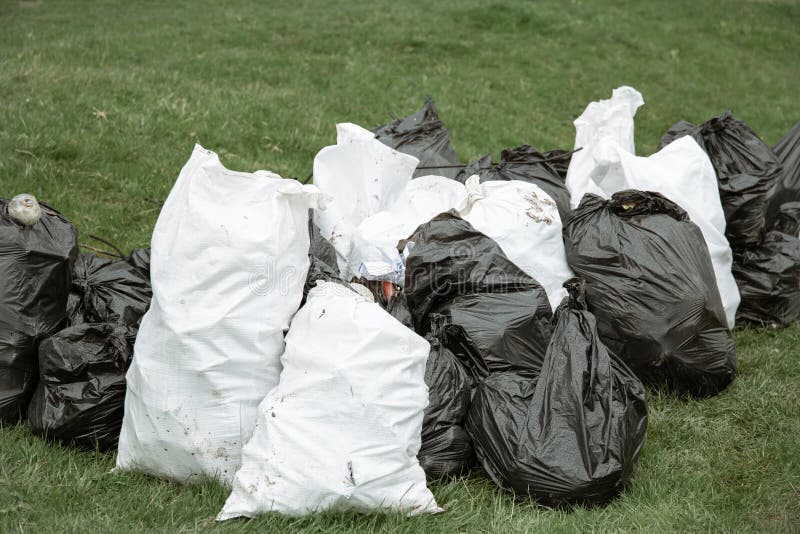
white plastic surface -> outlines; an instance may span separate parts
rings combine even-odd
[[[315,214],[315,219],[323,237],[329,240],[335,248],[340,271],[345,275],[352,245],[353,234],[360,223],[370,216],[387,209],[392,205],[409,182],[418,163],[417,158],[394,150],[375,139],[372,132],[350,123],[337,124],[337,144],[323,148],[315,157],[313,168],[314,184],[332,199],[325,210]]]
[[[540,284],[546,291],[552,310],[556,309],[566,295],[563,282],[574,276],[567,263],[562,234],[562,223],[555,203],[549,195],[536,185],[521,181],[488,181],[481,183],[478,175],[474,175],[465,182],[468,198],[458,210],[460,215],[478,230],[496,241],[508,258]]]
[[[439,511],[416,457],[419,450],[423,410],[428,401],[424,375],[430,344],[394,319],[377,305],[341,285],[321,282],[309,294],[305,305],[295,316],[287,336],[280,382],[259,405],[258,422],[251,440],[244,446],[242,467],[236,475],[232,492],[217,518],[221,520],[270,512],[296,516],[324,510],[369,512],[395,510],[410,514]]]
[[[132,364],[127,375],[127,394],[117,462],[118,469],[133,469],[185,483],[212,476],[229,483],[240,463],[242,443],[249,438],[256,420],[257,405],[278,381],[284,332],[299,305],[309,263],[308,208],[319,205],[319,190],[262,170],[252,174],[225,170],[216,154],[197,145],[182,170],[161,211],[153,234],[151,256],[152,302],[138,332]]]
[[[620,190],[631,189],[658,192],[682,207],[702,232],[710,253],[722,302],[729,327],[733,327],[740,297],[732,272],[732,253],[725,235],[725,219],[719,195],[715,171],[708,156],[690,135],[680,138],[649,157],[636,157],[633,143],[634,117],[636,109],[644,103],[640,93],[629,87],[621,87],[613,91],[612,99],[591,103],[575,122],[576,130],[575,148],[583,147],[575,153],[569,167],[566,184],[571,193],[573,209],[579,204],[584,194],[592,193],[607,199]]]
[[[455,180],[439,176],[429,175],[411,180],[398,195],[389,209],[377,213],[364,220],[354,232],[353,243],[349,259],[348,273],[355,276],[361,276],[368,279],[379,279],[388,280],[402,286],[404,282],[404,268],[402,259],[397,249],[398,242],[409,237],[418,226],[427,222],[436,215],[457,207],[465,201],[467,194],[463,184]]]

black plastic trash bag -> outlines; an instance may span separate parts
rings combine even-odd
[[[30,227],[14,222],[8,215],[8,201],[0,198],[0,422],[15,423],[24,417],[27,404],[38,380],[37,359],[37,346],[39,341],[61,328],[65,322],[67,301],[71,281],[73,264],[78,253],[76,228],[59,213],[44,203],[40,203],[42,217]]]
[[[133,249],[128,259],[128,262],[141,273],[143,277],[150,281],[150,248]]]
[[[469,369],[474,377],[483,377],[492,372],[504,370],[539,369],[552,333],[552,314],[546,293],[540,284],[509,260],[497,243],[451,211],[438,215],[426,224],[420,226],[409,240],[413,245],[406,262],[405,296],[417,332],[422,336],[429,331],[433,313],[442,316],[441,340]]]
[[[773,151],[781,164],[783,172],[782,177],[778,179],[769,195],[767,214],[768,228],[779,216],[783,205],[789,202],[800,201],[800,122],[798,122],[773,146]]]
[[[519,180],[535,184],[547,193],[556,204],[563,223],[570,211],[570,194],[565,184],[566,168],[562,168],[565,160],[567,166],[571,158],[571,152],[556,150],[543,154],[530,145],[522,145],[514,148],[509,148],[502,151],[500,162],[496,166],[491,163],[492,158],[491,154],[482,157],[466,166],[455,178],[463,183],[471,176],[476,174],[481,177],[481,182],[495,180]]]
[[[736,255],[732,271],[741,295],[741,302],[737,312],[737,322],[745,322],[760,326],[780,328],[788,326],[800,318],[800,245],[798,217],[800,213],[800,202],[791,202],[783,205],[776,223],[776,230],[768,232],[761,243]]]
[[[148,308],[152,299],[152,292],[149,276],[145,276],[141,268],[135,266],[127,260],[111,260],[88,253],[81,252],[75,264],[72,283],[68,304],[68,313],[70,326],[86,323],[122,323],[137,327]]]
[[[473,382],[468,371],[452,352],[442,345],[437,337],[438,333],[435,326],[426,338],[431,344],[430,354],[426,365],[425,380],[429,390],[429,402],[424,413],[421,438],[421,447],[417,457],[429,480],[434,480],[444,477],[456,476],[467,473],[474,464],[474,452],[471,439],[464,428],[472,394]]]
[[[320,230],[313,221],[312,211],[309,209],[309,220],[308,225],[310,241],[309,251],[308,255],[310,263],[303,290],[303,296],[302,303],[304,303],[310,290],[317,286],[316,281],[341,282],[337,259],[336,252],[332,244],[322,236]]]
[[[429,96],[421,110],[411,115],[374,129],[377,139],[383,143],[399,151],[413,156],[419,159],[419,165],[413,176],[437,175],[452,178],[457,174],[460,161],[450,142],[450,134],[439,117],[433,100]]]
[[[709,253],[702,234],[683,209],[658,193],[627,190],[613,195],[609,201],[588,193],[564,227],[567,260],[575,273],[586,281],[586,292],[589,308],[596,316],[601,337],[611,351],[619,356],[646,384],[663,385],[673,390],[698,396],[713,395],[725,388],[734,377],[736,366],[734,344],[721,301]]]
[[[758,244],[766,230],[765,214],[767,206],[767,195],[782,175],[781,165],[774,153],[758,136],[754,131],[727,111],[719,117],[715,117],[698,126],[680,120],[662,137],[660,148],[685,135],[691,135],[708,155],[716,171],[721,201],[726,220],[726,236],[733,250],[739,250]]]
[[[796,237],[800,237],[800,201],[795,201],[793,202],[787,202],[781,206],[778,214],[773,226],[773,229]]]
[[[28,422],[33,433],[87,450],[112,450],[116,448],[123,418],[126,387],[125,376],[131,361],[136,329],[127,325],[102,323],[98,324],[84,324],[67,328],[41,342],[39,349],[40,380],[28,408]]]
[[[530,496],[545,504],[558,505],[577,503],[595,505],[607,502],[624,489],[631,477],[646,437],[647,409],[644,386],[631,370],[615,357],[599,339],[595,318],[587,309],[581,282],[575,279],[564,283],[570,293],[556,312],[556,326],[538,379],[511,372],[492,374],[478,386],[468,416],[467,429],[473,440],[479,462],[495,483],[519,497]]]

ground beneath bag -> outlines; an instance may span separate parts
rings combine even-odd
[[[88,323],[122,323],[133,326],[138,325],[142,317],[149,307],[152,296],[149,275],[145,276],[142,266],[137,266],[127,260],[111,260],[88,253],[82,252],[75,263],[71,289],[68,303],[69,325]],[[142,259],[136,256],[136,261]]]
[[[39,347],[40,380],[28,408],[28,423],[34,433],[88,450],[110,451],[116,448],[122,423],[126,385],[125,374],[131,361],[136,333],[134,327],[105,323],[75,325],[63,330],[43,341]]]
[[[39,341],[60,329],[66,318],[67,301],[72,275],[72,268],[78,253],[76,228],[58,212],[44,203],[39,203],[43,215],[32,226],[24,226],[8,216],[8,201],[0,198],[0,304],[0,422],[15,423],[24,417],[28,402],[38,380],[37,347]]]
[[[413,178],[428,175],[436,175],[452,178],[458,173],[460,161],[450,142],[450,134],[439,117],[433,100],[429,96],[421,110],[402,119],[397,119],[388,124],[378,127],[373,130],[377,139],[388,146],[406,154],[416,157],[419,161],[418,169],[414,173]]]
[[[419,452],[423,413],[428,400],[424,377],[430,344],[394,319],[376,304],[340,284],[323,283],[310,291],[306,305],[296,313],[287,335],[280,382],[259,405],[256,429],[244,448],[242,466],[236,474],[232,491],[217,520],[270,512],[298,516],[321,511],[398,512],[410,515],[439,511],[416,456]]]
[[[607,201],[595,195],[587,194],[565,227],[564,235],[568,260],[577,275],[586,280],[586,296],[590,311],[596,315],[601,338],[611,351],[619,356],[646,384],[661,385],[679,392],[702,396],[716,394],[730,383],[736,372],[734,344],[720,299],[710,258],[699,229],[679,206],[659,194],[631,190],[616,193]]]
[[[501,488],[511,491],[518,497],[532,497],[545,504],[558,505],[575,503],[595,505],[605,503],[625,488],[632,475],[645,440],[647,424],[647,407],[644,387],[637,377],[607,349],[598,336],[595,318],[587,309],[580,281],[569,282],[570,296],[556,312],[556,326],[538,379],[512,372],[494,373],[478,385],[469,413],[467,428],[474,441],[477,457],[487,473]]]
[[[774,145],[773,151],[781,164],[783,173],[777,181],[768,196],[767,217],[768,228],[772,228],[772,224],[780,215],[781,209],[784,204],[790,202],[800,201],[800,122],[798,122]]]
[[[767,195],[782,175],[781,165],[775,154],[758,136],[754,131],[742,122],[733,118],[732,113],[728,111],[697,126],[682,120],[672,126],[661,139],[660,148],[685,135],[691,135],[709,156],[717,174],[720,196],[727,223],[726,236],[734,251],[757,245],[766,231],[766,221]]]
[[[414,320],[416,331],[424,335],[430,331],[433,314],[442,320],[442,341],[469,369],[473,376],[482,377],[493,371],[512,369],[537,369],[541,365],[552,330],[551,322],[552,314],[546,293],[540,284],[509,260],[498,244],[453,212],[438,215],[420,227],[410,239],[414,244],[407,259],[405,293],[409,310]]]
[[[562,221],[568,216],[570,209],[570,195],[565,185],[566,167],[571,159],[571,152],[555,150],[546,153],[542,153],[531,145],[522,145],[518,147],[503,149],[498,165],[492,165],[492,155],[488,154],[472,162],[456,175],[455,179],[463,183],[471,176],[477,174],[482,181],[502,180],[500,181],[517,180],[535,184],[547,193],[556,204]]]

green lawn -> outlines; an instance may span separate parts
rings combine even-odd
[[[449,0],[418,2],[378,1],[362,8],[354,2],[130,1],[0,0],[0,197],[28,191],[56,206],[86,234],[99,234],[125,248],[147,244],[159,209],[150,199],[164,199],[195,141],[219,153],[227,167],[250,171],[265,167],[288,177],[306,177],[318,149],[334,142],[337,120],[373,126],[418,109],[427,94],[434,96],[462,159],[526,142],[543,149],[572,148],[573,120],[590,100],[609,97],[612,88],[627,83],[642,91],[647,102],[637,115],[638,149],[645,154],[654,150],[662,132],[679,118],[699,122],[730,107],[772,145],[800,116],[800,4],[795,1],[607,1],[589,0],[493,3]],[[397,516],[322,515],[295,520],[272,516],[217,525],[212,521],[227,493],[214,483],[186,488],[138,475],[110,474],[113,455],[86,454],[42,442],[22,427],[0,429],[0,532],[223,531],[497,532],[598,530],[623,531],[800,531],[800,327],[781,331],[743,331],[736,334],[741,376],[719,397],[696,402],[651,394],[649,436],[632,487],[606,508],[557,511],[513,500],[479,475],[433,487],[445,514],[408,519]]]

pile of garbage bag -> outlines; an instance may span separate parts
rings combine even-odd
[[[241,172],[225,169],[216,153],[196,146],[165,201],[147,249],[105,254],[78,253],[78,231],[62,214],[26,194],[0,204],[0,298],[0,425],[25,421],[36,435],[87,450],[117,451],[116,470],[142,472],[188,485],[211,477],[232,488],[218,520],[271,512],[297,516],[323,511],[441,513],[430,487],[439,480],[481,473],[515,497],[553,506],[605,504],[625,490],[634,475],[648,432],[647,388],[698,398],[721,394],[737,375],[733,328],[744,324],[785,328],[800,319],[800,122],[772,149],[729,111],[698,126],[682,121],[668,130],[656,154],[636,156],[633,117],[645,100],[635,88],[619,87],[610,98],[590,103],[576,121],[573,149],[542,151],[526,143],[463,165],[431,98],[418,112],[371,130],[349,123],[336,125],[336,143],[320,150],[313,162],[314,185],[304,185],[267,171]]]

